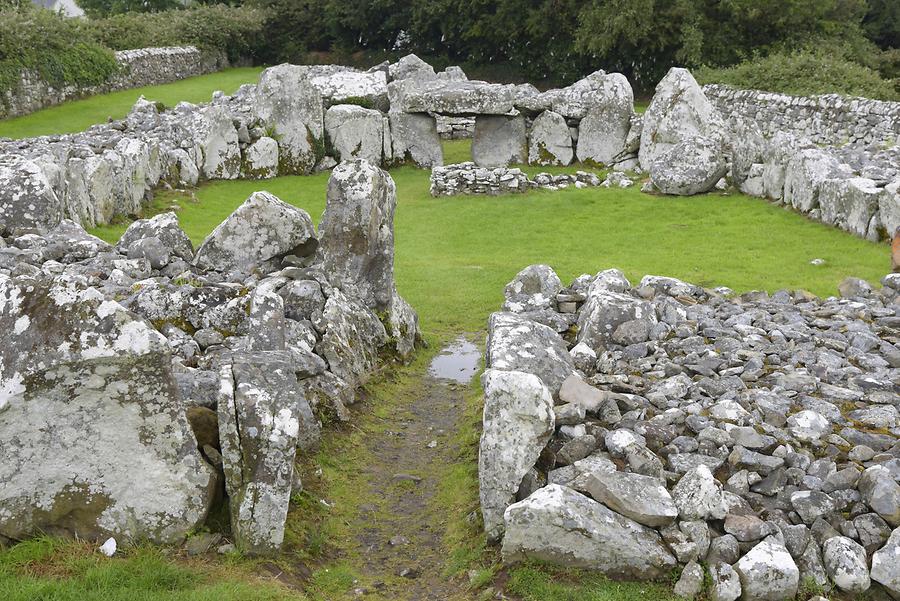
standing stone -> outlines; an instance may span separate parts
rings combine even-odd
[[[354,105],[341,104],[330,107],[325,114],[325,131],[334,152],[335,158],[339,161],[346,161],[356,159],[364,159],[376,166],[380,166],[382,158],[383,142],[383,118],[380,111],[369,109]]]
[[[197,134],[197,140],[203,153],[203,160],[200,165],[202,174],[206,179],[235,179],[240,176],[241,158],[238,135],[231,116],[224,107],[213,105],[200,110],[201,117]],[[129,214],[125,210],[118,214]]]
[[[596,105],[590,108],[579,124],[577,147],[577,159],[582,162],[600,164],[609,164],[625,152],[626,142],[630,130],[634,104],[633,91],[627,79],[622,74],[614,73],[603,77],[597,94]]]
[[[487,369],[482,378],[484,393],[483,429],[479,451],[479,481],[481,506],[485,530],[489,540],[496,541],[503,535],[503,512],[513,502],[523,478],[535,464],[554,430],[553,400],[544,384],[535,375],[519,372]]]
[[[266,69],[261,75],[256,90],[253,105],[253,115],[272,131],[279,144],[279,174],[310,174],[319,158],[320,148],[324,134],[324,121],[322,96],[318,89],[309,81],[307,67],[283,64]]]
[[[393,180],[387,172],[363,160],[343,162],[334,168],[328,183],[326,206],[319,227],[321,241],[320,248],[324,268],[332,285],[361,300],[367,306],[381,311],[390,308],[394,287],[394,236],[393,223],[396,204],[396,188]]]
[[[437,129],[435,118],[427,114],[415,114],[396,112],[390,112],[389,117],[393,162],[411,161],[419,167],[431,168],[443,165],[443,152],[440,138]]]
[[[639,154],[640,165],[645,170],[649,170],[654,160],[665,153],[677,144],[692,137],[701,136],[719,140],[723,138],[724,122],[693,77],[686,69],[673,67],[658,84],[652,100],[644,115]]]
[[[573,154],[573,147],[571,133],[564,117],[552,111],[544,111],[533,121],[529,139],[528,163],[539,165],[567,165],[572,162]]]
[[[862,593],[870,587],[870,580],[865,549],[856,542],[846,536],[835,536],[824,542],[823,549],[823,558],[828,575],[838,588],[844,591],[852,593]]]
[[[799,570],[790,554],[782,544],[766,539],[754,547],[736,563],[734,567],[740,578],[742,590],[741,599],[745,601],[781,601],[794,598],[797,593],[799,584]]]
[[[501,551],[504,562],[511,563],[528,559],[548,562],[563,566],[593,570],[609,576],[636,579],[656,579],[665,577],[676,564],[676,560],[664,545],[658,533],[610,510],[601,504],[564,486],[551,484],[538,490],[524,500],[509,506],[504,515],[506,532]]]
[[[525,163],[527,159],[527,145],[525,121],[524,116],[478,115],[475,120],[475,127],[472,145],[472,154],[473,160],[479,167],[504,167],[512,164]]]
[[[294,463],[300,428],[300,408],[305,402],[288,353],[271,352],[235,353],[220,371],[220,388],[218,402],[219,427],[226,487],[229,497],[232,529],[238,549],[250,555],[268,555],[276,553],[282,545],[293,480]]]
[[[279,156],[278,143],[271,137],[263,136],[246,149],[242,171],[242,177],[248,179],[268,179],[276,176],[278,172]]]
[[[891,534],[885,545],[872,555],[871,579],[885,587],[894,598],[900,598],[900,528],[896,528]]]
[[[46,231],[58,224],[63,217],[61,202],[38,165],[31,161],[5,156],[0,162],[0,221],[11,234],[23,233],[29,230]]]
[[[172,370],[168,341],[148,323],[87,285],[78,275],[13,279],[0,274],[0,328],[10,336],[0,350],[0,496],[0,536],[19,540],[42,533],[96,539],[144,540],[164,544],[178,543],[205,520],[215,489],[215,475],[198,452]]]
[[[270,270],[278,267],[281,258],[289,254],[301,257],[309,256],[314,253],[318,245],[311,219],[305,211],[287,204],[268,192],[255,192],[239,207],[210,233],[197,250],[193,264],[203,269],[226,271],[232,270],[248,273],[257,267]]]

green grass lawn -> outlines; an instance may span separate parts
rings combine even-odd
[[[550,263],[565,282],[583,273],[594,273],[612,266],[623,270],[634,283],[646,274],[675,276],[706,287],[727,286],[739,292],[755,289],[803,288],[819,295],[835,295],[838,283],[850,274],[876,282],[889,270],[888,246],[868,242],[761,200],[738,194],[711,194],[686,198],[650,196],[636,189],[575,188],[496,197],[430,197],[428,171],[405,166],[390,171],[397,184],[399,205],[396,215],[396,273],[400,290],[420,313],[425,330],[438,334],[482,329],[490,312],[500,307],[504,285],[522,268],[533,263]],[[284,177],[266,181],[213,181],[188,194],[160,194],[150,212],[177,205],[180,223],[196,245],[255,190],[267,190],[291,204],[306,209],[317,223],[324,208],[327,173],[308,177]],[[127,226],[120,224],[98,228],[94,233],[113,243]],[[450,142],[447,156],[464,156],[466,141]],[[810,265],[813,258],[826,259],[823,266]]]
[[[68,102],[20,117],[0,121],[0,137],[22,138],[53,134],[72,133],[82,131],[95,124],[125,117],[135,102],[141,95],[169,106],[173,106],[181,101],[197,103],[209,101],[214,91],[221,90],[229,94],[234,92],[243,84],[257,82],[261,67],[231,68],[217,73],[190,78],[167,84],[130,89]]]

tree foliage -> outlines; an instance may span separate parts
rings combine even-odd
[[[92,18],[101,18],[131,12],[158,12],[183,7],[179,0],[76,0],[77,5],[84,10],[86,15]]]

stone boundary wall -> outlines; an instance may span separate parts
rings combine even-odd
[[[76,86],[55,88],[33,71],[23,71],[19,83],[15,89],[3,91],[0,100],[0,119],[24,115],[74,98],[150,85],[155,85],[218,71],[228,66],[227,58],[222,54],[202,51],[193,46],[179,47],[159,47],[120,51],[115,52],[116,59],[123,70],[102,86],[84,88]]]
[[[836,145],[867,145],[873,143],[887,143],[894,146],[900,139],[900,102],[890,102],[859,98],[849,98],[833,94],[803,97],[755,90],[743,90],[717,84],[703,85],[703,91],[715,107],[726,117],[740,117],[755,122],[765,134],[771,136],[778,132],[790,132],[819,144]]]

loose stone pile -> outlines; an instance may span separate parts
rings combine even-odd
[[[478,167],[473,161],[432,168],[430,180],[430,192],[433,197],[460,195],[494,195],[523,192],[533,189],[559,190],[571,186],[582,188],[600,186],[629,187],[634,182],[621,172],[612,172],[603,181],[596,174],[580,171],[572,175],[567,174],[555,175],[547,173],[538,173],[532,180],[518,168],[497,167],[493,168]]]
[[[853,277],[841,284],[839,297],[821,299],[803,291],[751,292],[734,298],[727,289],[706,290],[673,278],[646,275],[635,287],[617,269],[578,277],[566,288],[548,265],[524,268],[506,288],[503,310],[490,316],[484,379],[485,404],[479,463],[482,514],[488,539],[501,542],[505,562],[536,559],[632,578],[664,578],[679,564],[683,570],[674,592],[688,598],[699,596],[709,570],[710,599],[790,599],[802,583],[853,594],[877,587],[896,597],[900,587],[900,274],[886,275],[879,290]]]
[[[317,233],[308,214],[263,191],[254,193],[195,249],[171,212],[133,222],[114,247],[86,233],[78,224],[64,220],[47,231],[4,236],[0,241],[0,327],[9,334],[0,356],[0,538],[17,540],[42,532],[90,537],[175,543],[203,524],[211,508],[227,495],[235,544],[251,555],[275,552],[281,545],[290,496],[300,483],[293,471],[295,455],[317,445],[321,416],[347,421],[357,388],[387,357],[408,358],[418,337],[417,315],[396,291],[393,274],[393,217],[397,195],[389,174],[361,160],[338,164],[329,181],[326,208]]]

